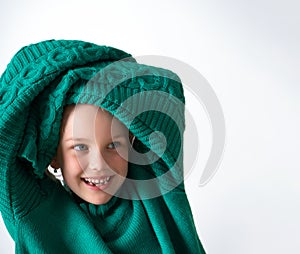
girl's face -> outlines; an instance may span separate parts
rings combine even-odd
[[[128,169],[129,132],[127,128],[110,114],[93,105],[81,104],[74,106],[68,106],[64,115],[61,135],[56,158],[53,163],[55,168],[61,167],[65,183],[74,193],[82,199],[90,203],[98,205],[107,203],[120,187],[125,179]]]

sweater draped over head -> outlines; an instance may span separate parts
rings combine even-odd
[[[28,232],[28,225],[34,221],[39,221],[36,216],[45,216],[38,214],[56,211],[58,215],[70,196],[61,188],[46,180],[45,170],[55,155],[58,143],[64,107],[71,104],[93,104],[106,110],[122,122],[136,138],[134,145],[130,152],[128,177],[121,188],[108,204],[98,206],[82,202],[74,208],[70,203],[70,212],[76,214],[82,212],[91,224],[79,225],[84,233],[93,235],[97,235],[97,240],[93,238],[86,246],[97,246],[105,253],[142,253],[204,253],[195,228],[191,210],[185,192],[183,180],[183,134],[185,126],[184,109],[185,101],[181,82],[177,75],[166,69],[140,64],[129,54],[118,49],[81,41],[57,40],[48,40],[22,48],[12,59],[0,80],[0,110],[1,115],[0,126],[0,158],[1,162],[0,179],[3,184],[0,189],[0,210],[9,231],[19,247],[20,252],[29,246],[45,246],[51,247],[51,242],[40,245],[28,242],[29,237],[20,240],[20,234]],[[68,247],[67,243],[82,236],[58,233],[65,246],[60,245],[65,251],[69,251],[74,247]],[[28,234],[34,236],[42,242],[45,238],[39,224],[38,229]],[[76,227],[76,221],[71,221],[66,231]],[[55,231],[64,229],[58,224]],[[62,201],[55,208],[50,205]],[[146,237],[149,241],[142,240]]]

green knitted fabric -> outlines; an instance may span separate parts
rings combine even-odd
[[[197,234],[189,204],[185,193],[183,179],[183,161],[182,140],[184,128],[184,98],[182,86],[178,77],[173,73],[167,70],[137,63],[129,54],[115,48],[97,45],[81,41],[53,40],[33,44],[23,48],[14,56],[0,80],[0,182],[0,210],[8,230],[16,244],[16,253],[183,253],[205,253]],[[106,204],[97,206],[81,201],[45,175],[45,171],[55,154],[59,139],[60,127],[64,106],[78,103],[94,104],[105,109],[122,121],[137,138],[132,155],[132,160],[137,153],[143,164],[133,160],[129,164],[128,178],[117,195]]]

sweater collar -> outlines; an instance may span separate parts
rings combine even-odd
[[[90,215],[94,217],[94,216],[97,217],[99,216],[104,217],[108,216],[115,207],[117,207],[120,202],[119,198],[114,196],[105,204],[100,205],[96,205],[83,201],[82,199],[81,202],[79,204],[82,209]]]

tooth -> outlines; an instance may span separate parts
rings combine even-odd
[[[110,177],[108,177],[107,176],[106,181],[109,181],[110,179]]]

